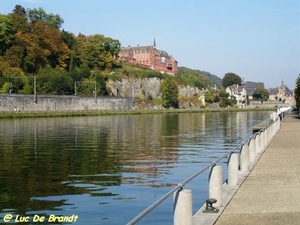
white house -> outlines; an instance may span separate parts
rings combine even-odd
[[[233,84],[233,85],[227,87],[226,89],[226,93],[228,93],[230,97],[235,99],[237,102],[237,106],[240,108],[244,108],[246,107],[247,99],[247,92],[245,86],[241,86],[237,84]]]

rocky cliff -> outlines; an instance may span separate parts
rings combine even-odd
[[[154,99],[161,99],[162,95],[160,91],[160,87],[162,80],[158,78],[141,78],[137,79],[123,79],[120,81],[115,81],[109,80],[107,83],[107,89],[110,95],[116,96],[137,98],[141,99],[145,99],[149,98]],[[205,105],[205,90],[200,90],[196,87],[187,86],[183,86],[179,85],[179,96],[180,108],[184,108],[199,107]]]

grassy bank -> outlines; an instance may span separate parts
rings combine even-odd
[[[45,112],[0,112],[0,119],[28,118],[45,117],[67,117],[88,116],[94,116],[117,115],[124,115],[145,114],[149,114],[178,113],[194,113],[217,112],[229,112],[252,111],[274,111],[277,109],[271,108],[254,108],[248,109],[226,108],[219,108],[215,109],[174,109],[152,110],[149,109],[145,110],[141,109],[129,110],[114,110],[80,111],[67,111]]]

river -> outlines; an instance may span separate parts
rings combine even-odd
[[[62,216],[74,217],[68,224],[110,225],[125,224],[179,183],[192,175],[228,151],[238,146],[252,135],[252,126],[263,120],[270,118],[271,111],[255,111],[249,112],[182,113],[178,114],[153,114],[80,117],[38,118],[24,119],[0,119],[0,224],[11,218],[9,223],[16,224],[23,218],[26,224],[36,224],[38,220],[44,219],[49,222],[50,216],[57,216],[56,221],[50,224],[67,224],[59,222]],[[141,220],[139,224],[172,224],[172,198],[170,197],[153,211]],[[204,173],[184,187],[193,190],[193,206],[194,212],[202,205],[208,196],[207,183],[207,173]]]

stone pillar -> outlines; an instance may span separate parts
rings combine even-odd
[[[219,207],[222,206],[222,167],[220,166],[213,166],[210,168],[209,177],[209,198],[213,198],[217,200],[217,201],[214,205],[215,207]]]
[[[185,189],[183,190],[179,190],[174,193],[173,197],[174,213],[173,215],[174,225],[192,225],[192,216],[193,212],[192,207],[192,191],[190,190]]]

